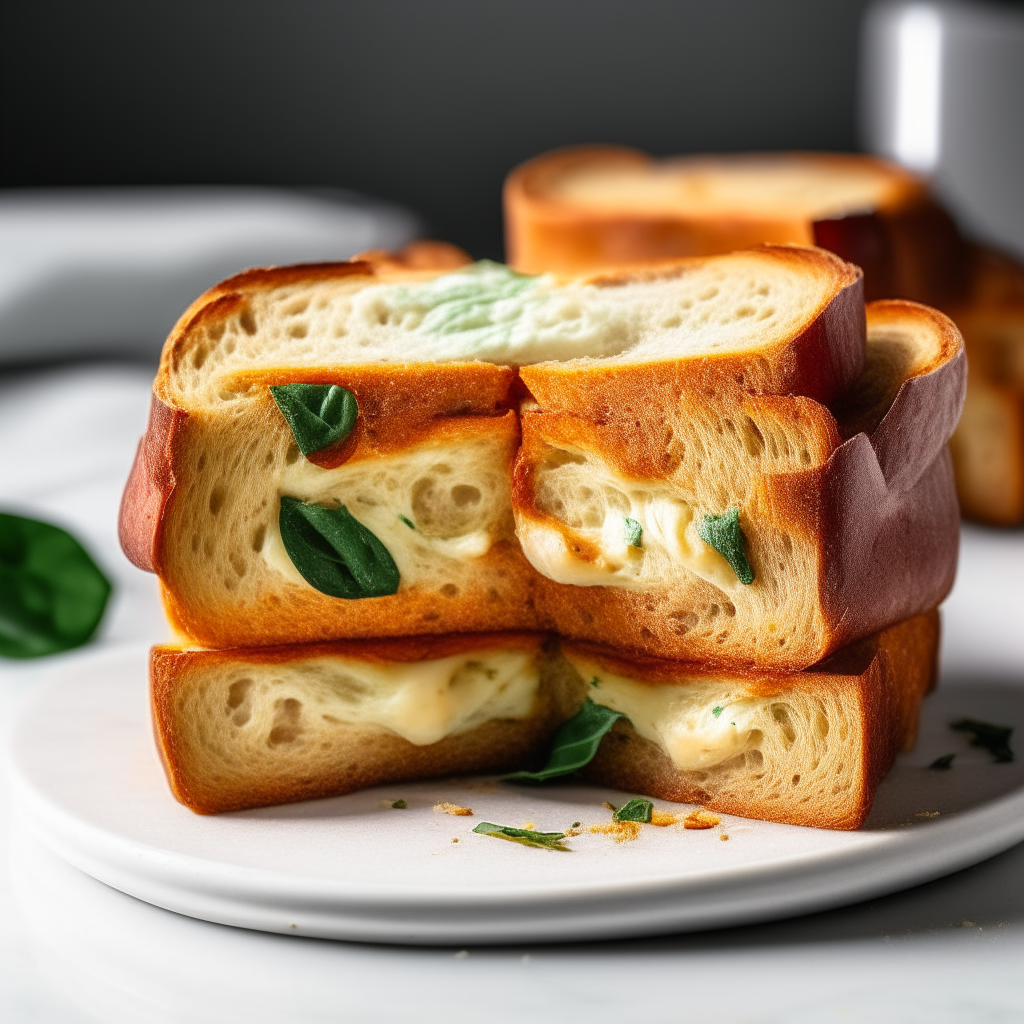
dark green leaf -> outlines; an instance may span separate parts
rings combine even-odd
[[[613,821],[632,821],[647,823],[651,823],[654,806],[651,801],[641,798],[633,798],[613,813]]]
[[[542,783],[554,778],[570,774],[586,766],[594,757],[602,739],[618,719],[626,716],[594,702],[588,696],[579,712],[560,727],[555,737],[553,747],[546,766],[538,772],[521,771],[505,777],[505,781],[520,783]]]
[[[352,599],[383,596],[396,593],[399,585],[399,571],[389,552],[375,535],[352,516],[344,506],[333,509],[284,496],[281,500],[279,523],[282,540],[286,550],[297,570],[309,584],[321,592],[334,597]]]
[[[28,658],[51,654],[82,645],[92,637],[103,615],[111,590],[111,584],[78,541],[63,529],[43,522],[0,512],[0,655],[13,658]]]
[[[499,825],[488,822],[482,822],[473,829],[474,833],[483,834],[529,846],[572,852],[560,842],[566,838],[565,832],[542,832]]]
[[[630,546],[638,548],[642,548],[642,527],[640,523],[632,518],[625,517],[625,537],[626,543]]]
[[[972,719],[962,719],[949,725],[952,729],[969,733],[971,745],[985,748],[992,756],[994,761],[998,763],[1005,763],[1014,761],[1014,755],[1009,745],[1010,738],[1014,730],[1010,727],[1000,726]]]
[[[732,568],[741,583],[748,585],[754,581],[755,575],[746,555],[745,544],[745,537],[739,523],[739,506],[734,506],[720,515],[707,515],[697,524],[697,531],[702,540],[721,554]]]
[[[955,753],[949,753],[936,758],[929,766],[929,770],[947,770],[952,767],[952,763],[955,757]]]
[[[279,409],[287,421],[300,451],[307,456],[328,447],[346,437],[352,429],[358,416],[357,402],[351,392],[337,385],[295,383],[270,387],[270,391]]]

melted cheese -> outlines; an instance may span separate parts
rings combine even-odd
[[[671,581],[682,567],[730,594],[741,594],[743,586],[723,556],[699,537],[693,507],[666,489],[643,481],[632,481],[614,474],[603,464],[586,460],[569,462],[537,472],[537,506],[569,529],[560,528],[556,521],[531,520],[520,523],[519,535],[523,549],[531,564],[545,576],[561,583],[585,586],[601,585],[646,590],[654,583]],[[642,526],[640,547],[631,546],[627,539],[627,517]],[[568,537],[585,540],[578,554]]]
[[[321,469],[302,457],[286,467],[276,485],[278,494],[327,505],[345,505],[350,513],[380,539],[396,561],[403,589],[435,573],[444,562],[472,560],[486,554],[501,531],[507,528],[511,508],[505,452],[498,440],[482,437],[464,441],[457,447],[428,443],[388,457],[343,464],[333,469]],[[284,548],[275,514],[271,522],[261,551],[267,564],[293,582],[305,584]]]
[[[269,727],[275,710],[291,699],[301,708],[295,730],[305,731],[310,719],[387,730],[417,745],[428,745],[467,731],[491,719],[521,719],[532,713],[540,681],[536,655],[531,652],[499,650],[469,653],[423,662],[378,664],[337,657],[316,658],[274,666],[269,677],[264,674],[249,701],[245,726],[251,723],[258,731]]]
[[[713,767],[755,746],[758,737],[757,718],[765,703],[746,694],[741,683],[727,679],[680,679],[677,684],[652,684],[610,673],[594,663],[570,654],[569,659],[589,683],[589,695],[592,700],[626,715],[640,736],[659,745],[679,770],[699,770]]]

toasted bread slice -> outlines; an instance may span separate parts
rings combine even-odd
[[[156,383],[151,418],[121,505],[121,544],[134,563],[160,575],[168,615],[179,632],[208,647],[265,645],[333,639],[539,627],[534,591],[539,580],[516,542],[509,494],[510,466],[519,442],[517,407],[523,390],[515,368],[483,360],[550,353],[551,348],[590,351],[585,327],[610,323],[608,309],[630,309],[646,323],[634,346],[616,354],[537,364],[586,402],[597,400],[605,387],[649,404],[678,401],[671,390],[683,381],[738,397],[745,389],[832,397],[846,392],[864,366],[859,273],[823,251],[785,247],[675,264],[659,271],[560,286],[521,279],[490,266],[453,274],[385,257],[335,265],[250,272],[214,288],[186,313],[167,342]],[[347,601],[320,591],[299,574],[284,549],[278,522],[283,497],[346,509],[391,552],[400,580],[396,593]],[[269,388],[294,383],[338,385],[350,391],[359,406],[355,426],[343,441],[303,456]],[[523,282],[557,298],[554,322],[540,321],[515,297]],[[462,322],[466,331],[423,335],[429,303]],[[415,314],[409,296],[424,283],[433,289]],[[668,317],[666,295],[678,306]]]
[[[368,786],[434,777],[540,767],[558,725],[576,713],[586,696],[628,715],[603,742],[586,775],[614,787],[767,820],[840,828],[857,828],[897,750],[912,745],[921,698],[934,681],[938,616],[933,613],[896,626],[805,672],[784,674],[747,669],[721,673],[703,667],[615,653],[607,648],[563,641],[564,657],[551,639],[537,634],[473,635],[213,651],[157,646],[151,656],[151,703],[157,745],[175,798],[198,813],[215,813],[347,793]]]
[[[1003,255],[976,247],[971,254],[971,287],[969,301],[949,310],[963,334],[971,369],[963,415],[951,444],[962,513],[968,518],[993,525],[1013,526],[1024,521],[1024,267]]]
[[[568,413],[560,378],[541,366],[520,371],[540,406],[522,414],[523,441],[516,463],[512,493],[519,540],[529,561],[547,581],[536,596],[546,624],[566,636],[686,661],[803,668],[856,640],[939,604],[953,583],[958,545],[958,513],[947,446],[964,399],[965,363],[962,341],[953,323],[940,312],[912,303],[888,300],[868,306],[868,368],[859,383],[834,410],[795,396],[715,395],[682,389],[670,408],[626,394],[617,404]],[[752,582],[699,532],[705,516],[718,516],[736,508]]]
[[[654,659],[632,658],[598,647],[563,641],[563,653],[588,683],[588,697],[628,716],[612,727],[584,774],[590,779],[623,790],[681,802],[698,803],[715,811],[779,822],[837,829],[856,829],[866,818],[878,784],[892,765],[896,752],[914,745],[921,701],[936,682],[939,622],[937,611],[901,623],[842,651],[809,670],[788,675],[754,671],[726,673]]]
[[[575,712],[582,699],[580,681],[543,635],[507,633],[218,651],[155,647],[151,656],[151,705],[157,745],[175,798],[198,813],[212,813],[342,794],[375,785],[437,776],[511,771],[541,761],[556,726]]]
[[[900,297],[936,304],[952,302],[960,293],[964,245],[950,217],[931,200],[922,182],[897,165],[868,156],[815,153],[756,154],[655,160],[635,150],[616,147],[589,147],[551,152],[522,164],[508,178],[504,192],[508,262],[524,271],[575,274],[604,267],[660,259],[725,252],[762,243],[788,243],[821,245],[864,268],[867,299]]]

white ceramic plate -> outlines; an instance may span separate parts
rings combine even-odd
[[[997,765],[947,725],[962,715],[1024,726],[1024,688],[947,685],[928,700],[918,749],[903,757],[882,785],[866,828],[857,832],[836,832],[723,817],[721,826],[706,831],[645,827],[637,841],[617,844],[607,835],[589,834],[570,839],[571,853],[528,848],[470,832],[480,820],[550,830],[610,820],[602,800],[623,801],[623,795],[582,785],[522,789],[485,780],[456,780],[386,787],[334,799],[213,817],[196,816],[171,799],[152,743],[148,720],[145,651],[121,648],[68,663],[26,705],[12,741],[12,776],[18,811],[40,839],[61,857],[101,881],[150,903],[204,920],[288,934],[399,943],[461,944],[601,938],[698,929],[764,920],[837,906],[903,888],[973,864],[1024,839],[1024,763]],[[473,817],[454,817],[432,811],[439,799],[473,808]],[[954,771],[928,771],[935,756],[956,751]],[[409,810],[381,809],[382,799],[406,798]]]

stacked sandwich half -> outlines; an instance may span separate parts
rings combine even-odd
[[[182,642],[153,650],[150,684],[156,737],[174,794],[194,811],[213,812],[337,794],[375,784],[462,773],[513,773],[528,782],[575,773],[629,791],[765,819],[838,828],[857,828],[896,752],[913,741],[921,699],[934,682],[938,612],[955,574],[959,519],[948,447],[966,388],[962,340],[950,320],[926,306],[896,300],[864,304],[861,270],[820,248],[776,246],[581,276],[525,275],[422,244],[398,256],[375,254],[344,263],[249,271],[201,295],[171,331],[155,383],[152,413],[122,504],[121,542],[134,563],[159,574],[167,612]]]
[[[618,147],[590,147],[551,152],[527,162],[511,174],[504,189],[510,263],[524,271],[578,274],[606,267],[672,257],[716,254],[760,243],[820,244],[864,269],[866,298],[902,298],[928,303],[950,314],[963,334],[972,368],[964,413],[952,444],[961,507],[966,517],[1001,526],[1024,522],[1024,267],[1005,256],[968,244],[920,179],[894,164],[868,156],[819,153],[761,154],[655,159],[637,151]]]

